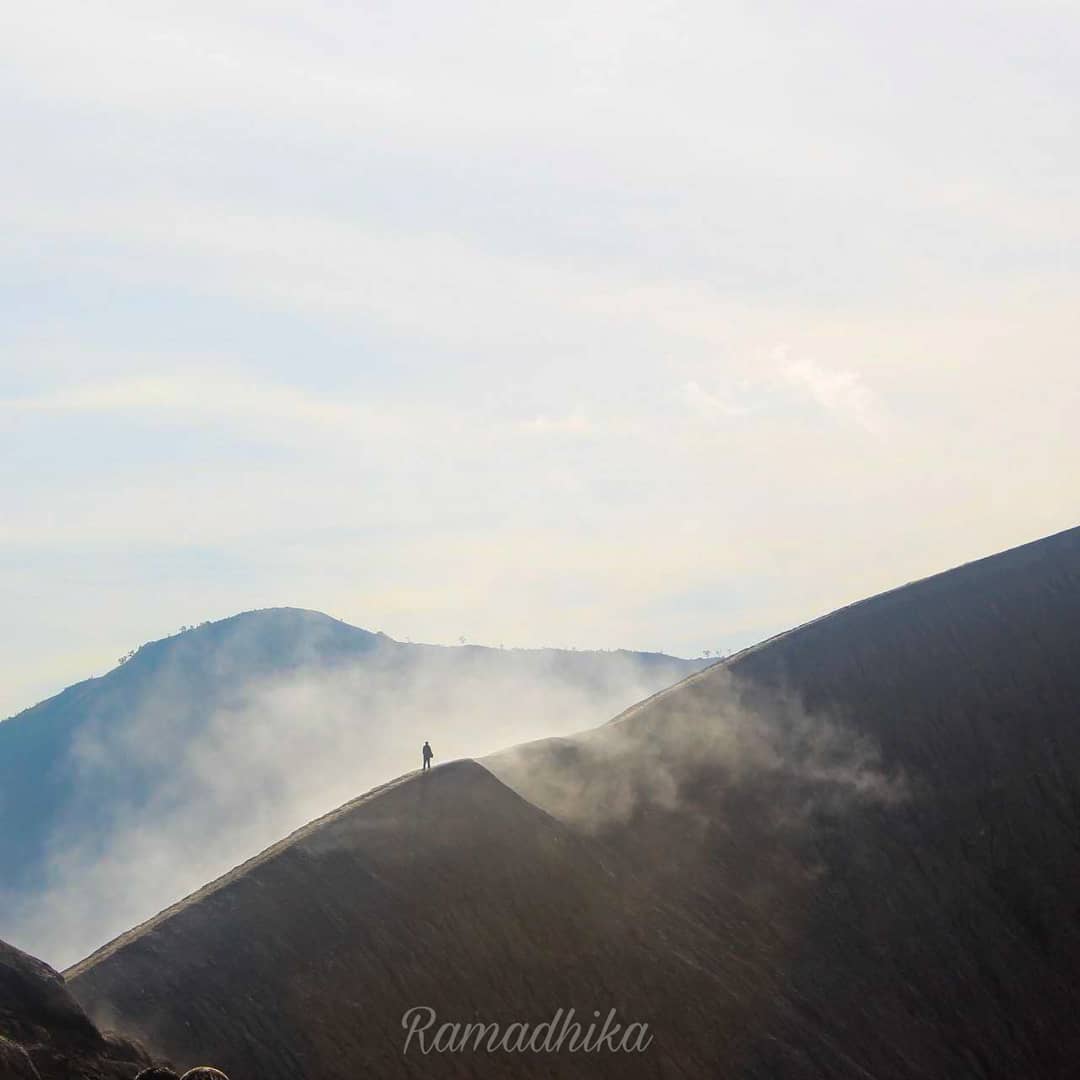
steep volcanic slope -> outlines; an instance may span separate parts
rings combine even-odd
[[[375,1075],[594,1075],[888,1079],[1073,1077],[1080,1050],[1080,533],[1075,530],[851,606],[696,675],[583,736],[531,744],[485,761],[526,803],[475,765],[461,763],[365,800],[75,968],[70,983],[80,1000],[174,1057],[209,1045],[242,1075],[305,1077]],[[402,1056],[401,1012],[428,1003],[448,1017],[539,1021],[560,1007],[608,1009],[650,1024],[657,1041],[642,1055],[580,1055],[571,1059]]]
[[[402,1015],[412,1006],[431,1006],[441,1019],[540,1022],[563,1007],[591,1019],[594,1009],[618,1008],[622,1019],[663,1023],[668,1041],[640,1057],[635,1075],[654,1075],[658,1063],[678,1059],[707,1072],[715,980],[694,963],[688,952],[703,931],[667,912],[668,939],[653,938],[639,922],[643,898],[620,860],[522,800],[475,763],[462,761],[390,784],[314,823],[189,899],[115,942],[67,973],[78,997],[94,1011],[104,1012],[166,1056],[188,1062],[196,1052],[239,1078],[354,1080],[359,1076],[482,1075],[627,1075],[619,1056],[552,1059],[508,1054],[455,1054],[438,1063],[416,1052],[403,1057]],[[692,994],[687,1004],[656,991],[674,985]]]
[[[45,964],[0,940],[0,1076],[7,1080],[66,1080],[77,1077],[81,1080],[130,1080],[149,1060],[141,1048],[112,1035],[102,1035],[67,991],[62,978]]]
[[[638,868],[713,926],[734,920],[731,939],[748,948],[783,931],[782,979],[766,1013],[741,1023],[753,1034],[731,1061],[739,1076],[1072,1077],[1080,1056],[1080,564],[1080,530],[1073,530],[853,605],[708,669],[580,738],[531,744],[487,761],[496,773],[538,805],[626,852],[648,851],[654,859]]]
[[[424,738],[431,738],[441,761],[531,738],[590,725],[702,665],[657,654],[435,647],[400,643],[307,610],[277,609],[240,615],[146,645],[117,668],[0,724],[0,935],[53,961],[70,962],[310,819],[372,785],[412,767]],[[504,714],[497,702],[509,698],[519,704],[512,717]]]

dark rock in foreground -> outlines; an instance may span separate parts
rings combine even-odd
[[[6,1080],[120,1080],[132,1077],[149,1062],[144,1052],[132,1043],[112,1035],[102,1035],[68,992],[62,977],[49,966],[5,943],[0,941],[0,1076]]]

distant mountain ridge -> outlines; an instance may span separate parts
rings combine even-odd
[[[715,661],[708,658],[685,659],[653,651],[617,649],[593,650],[546,647],[497,647],[474,644],[448,645],[401,642],[380,631],[369,631],[311,609],[285,607],[248,610],[216,621],[208,621],[139,646],[107,673],[82,680],[1,720],[0,725],[19,720],[73,697],[80,700],[85,689],[115,679],[122,670],[128,672],[156,665],[182,642],[185,647],[197,642],[203,653],[225,646],[235,647],[238,629],[256,626],[257,638],[246,637],[252,658],[266,673],[304,666],[314,661],[323,664],[358,657],[383,645],[438,655],[449,651],[556,657],[572,668],[574,657],[591,658],[606,656],[631,657],[644,666],[675,667],[693,671]]]
[[[420,742],[430,737],[439,759],[496,749],[528,737],[600,722],[624,707],[707,663],[647,653],[413,645],[305,609],[283,608],[247,612],[148,643],[107,674],[75,685],[0,724],[0,935],[52,961],[71,961],[129,922],[145,916],[262,847],[282,829],[294,827],[351,794],[412,767]]]

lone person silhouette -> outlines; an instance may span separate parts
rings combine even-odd
[[[429,770],[431,760],[433,757],[433,752],[428,741],[425,740],[422,750],[423,764],[423,771]]]

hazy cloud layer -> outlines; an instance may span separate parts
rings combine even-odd
[[[70,751],[73,774],[68,799],[51,838],[46,889],[21,896],[0,895],[1,936],[61,967],[69,964],[323,813],[391,778],[418,767],[420,744],[430,739],[438,764],[458,757],[475,756],[549,734],[566,734],[598,723],[681,676],[686,669],[662,662],[644,666],[624,654],[605,655],[592,664],[585,655],[531,654],[507,650],[391,648],[343,666],[309,665],[291,674],[245,681],[247,649],[241,632],[211,659],[214,683],[224,687],[204,712],[205,685],[186,662],[172,662],[140,687],[136,708],[129,714],[113,698],[86,719]]]

